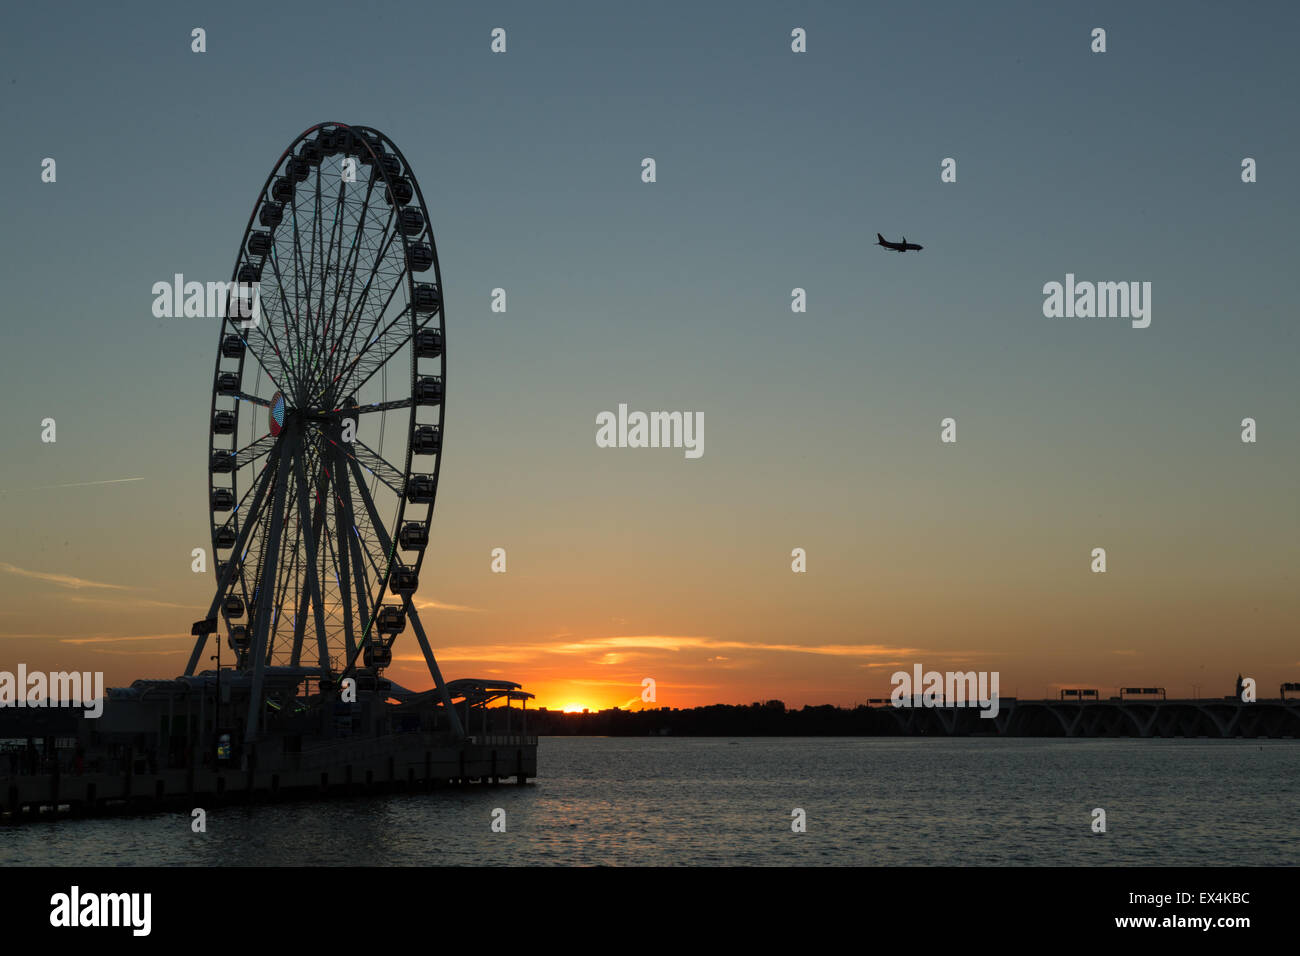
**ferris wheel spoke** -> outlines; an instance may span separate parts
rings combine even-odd
[[[351,299],[355,287],[356,271],[363,245],[362,239],[370,210],[370,202],[376,180],[372,175],[367,186],[366,193],[361,205],[348,255],[349,260],[346,269],[348,277],[347,294],[343,301],[343,313],[345,318],[351,314]],[[341,323],[337,338],[326,338],[333,343],[327,356],[326,377],[333,371],[332,365],[335,354],[346,331],[346,323]],[[342,287],[342,282],[336,286],[335,298],[331,314],[332,318],[338,314],[339,306],[339,293]],[[343,183],[340,187],[342,195]]]
[[[314,280],[324,277],[317,275],[316,268],[318,263],[317,250],[318,241],[321,237],[322,216],[321,203],[321,180],[318,168],[315,180],[315,187],[313,191],[314,203],[313,215],[310,224],[310,234],[311,244],[307,267],[305,286],[307,293],[309,315],[313,305]],[[315,346],[315,321],[309,321],[308,330],[313,336],[312,346]],[[314,318],[318,320],[320,313],[315,313]]]
[[[408,398],[355,406],[349,406],[335,411],[346,411],[349,416],[388,411],[410,408],[414,403],[414,399]]]
[[[269,453],[275,446],[277,439],[267,433],[253,442],[234,452],[235,466],[236,470],[241,469]]]
[[[408,317],[410,309],[403,309],[385,328],[365,344],[340,376],[341,382],[337,390],[341,394],[358,391],[412,340],[412,328]]]
[[[278,344],[266,332],[274,332],[271,322],[262,320],[273,316],[260,297],[260,279],[265,267],[257,266],[254,273],[258,287],[252,299],[245,299],[242,284],[245,278],[240,270],[237,286],[231,289],[228,311],[235,311],[233,315],[228,314],[223,323],[222,354],[231,358],[239,358],[241,353],[251,353],[260,367],[277,389],[283,391],[288,375]],[[237,339],[238,345],[232,344]]]
[[[307,385],[312,375],[308,362],[314,363],[316,358],[311,345],[311,339],[313,322],[311,298],[310,277],[304,264],[302,242],[302,225],[298,200],[300,194],[296,191],[292,209],[292,247],[288,260],[293,280],[293,302],[292,317],[294,367],[297,371],[298,400],[305,399]],[[306,225],[310,228],[315,217]]]
[[[300,346],[294,344],[290,318],[297,314],[293,306],[289,303],[284,279],[279,266],[279,257],[274,247],[268,257],[276,283],[276,289],[280,299],[279,314],[284,330],[284,345],[276,344],[276,353],[285,369],[293,390],[300,389],[299,376],[291,359]],[[276,312],[264,303],[263,311],[267,318],[267,328],[274,333]]]
[[[256,520],[258,514],[253,510],[245,511],[245,504],[251,496],[256,494],[264,479],[267,466],[264,464],[262,469],[253,480],[249,482],[248,487],[238,501],[231,506],[230,513],[226,520],[216,527],[228,529],[234,533],[236,543],[243,524]],[[236,544],[234,553],[238,553],[238,545]],[[255,498],[253,508],[258,504]],[[241,523],[241,518],[247,519]]]
[[[309,346],[312,356],[320,356],[324,335],[323,324],[325,320],[323,311],[329,261],[333,249],[325,249],[324,220],[322,205],[322,182],[319,168],[315,179],[313,216],[310,224],[311,244],[304,289],[307,303]],[[308,374],[308,395],[315,396],[319,377],[319,371],[314,365]],[[333,226],[331,226],[331,247],[333,239]],[[319,301],[315,294],[319,287]]]
[[[384,242],[384,247],[371,266],[367,280],[362,289],[353,312],[355,318],[350,331],[347,344],[341,351],[336,348],[331,350],[332,369],[346,368],[349,363],[352,350],[356,342],[356,337],[364,319],[376,278],[382,276],[381,269],[395,240],[399,234],[393,227],[392,212],[385,227],[387,237]],[[401,285],[401,279],[405,272],[405,264],[402,269],[393,277],[393,285],[384,293],[382,285],[380,295],[384,301],[380,316],[388,307]],[[379,321],[377,316],[373,322]]]
[[[282,351],[274,338],[274,320],[276,313],[273,307],[263,306],[256,336],[246,333],[242,338],[248,353],[252,355],[277,390],[288,393],[292,382],[291,371],[287,366]]]
[[[304,289],[304,274],[303,257],[297,205],[295,201],[293,208],[292,226],[294,262],[294,315],[296,319],[294,327],[297,334],[296,351],[296,358],[299,363],[305,363],[310,352],[307,339],[312,323],[310,289]],[[310,374],[309,369],[303,368],[298,378],[300,390]],[[298,396],[299,401],[304,397],[301,390]],[[304,308],[304,298],[307,302]]]
[[[249,330],[239,329],[234,334],[240,339],[247,353],[252,355],[260,368],[277,390],[284,391],[285,387],[284,383],[287,379],[287,372],[279,358],[264,335],[260,337],[260,342],[245,334]],[[271,365],[274,358],[274,366]]]
[[[382,596],[371,583],[371,578],[382,579],[385,553],[378,543],[379,539],[368,517],[362,515],[355,525],[355,536],[363,558],[362,567],[367,596],[376,593],[374,599],[367,602],[371,616],[376,611]],[[353,484],[355,492],[359,496],[364,487]],[[354,517],[358,517],[354,506]],[[367,617],[363,623],[371,618]]]
[[[277,357],[292,383],[296,386],[296,374],[288,360],[294,351],[294,344],[292,340],[292,318],[296,315],[296,311],[289,301],[286,289],[287,283],[284,275],[281,270],[279,248],[273,245],[266,260],[270,265],[275,281],[275,291],[278,295],[278,303],[273,299],[269,302],[262,297],[262,310],[266,319],[264,336],[271,344]],[[283,334],[283,342],[276,333],[277,317]]]
[[[372,629],[383,598],[382,585],[385,574],[384,555],[381,551],[376,558],[375,549],[362,535],[359,524],[355,538],[355,544],[358,555],[354,566],[359,567],[363,586],[367,590],[368,598],[364,611],[358,618],[359,628],[358,645],[363,647],[370,639]]]
[[[322,346],[332,340],[332,328],[337,319],[339,293],[342,286],[341,277],[344,273],[342,265],[343,240],[346,224],[346,184],[340,176],[337,196],[333,209],[334,218],[331,227],[329,247],[326,252],[320,290],[320,303],[318,311],[322,319],[321,338]],[[333,295],[327,312],[326,297],[330,290],[329,283],[331,267],[333,271]],[[323,371],[321,377],[322,381],[316,383],[318,388],[327,374]]]
[[[355,223],[351,246],[347,249],[347,284],[345,294],[342,281],[335,281],[333,301],[330,305],[330,328],[321,336],[321,366],[317,384],[323,386],[329,383],[331,376],[330,368],[334,361],[334,353],[338,348],[338,343],[347,333],[361,307],[361,301],[351,302],[356,286],[356,275],[361,259],[361,254],[367,246],[365,239],[365,228],[367,217],[364,210]]]
[[[272,404],[272,400],[240,391],[233,395],[237,400],[269,408]]]
[[[382,307],[377,310],[371,321],[370,327],[366,332],[359,350],[345,367],[350,368],[355,366],[357,359],[369,349],[376,339],[376,332],[397,295],[404,287],[402,281],[406,271],[404,268],[393,276],[393,283],[384,299]],[[398,313],[392,321],[395,323],[408,313],[408,309],[404,307]],[[350,352],[356,343],[354,328],[354,336],[349,345]]]
[[[405,474],[364,443],[358,439],[352,443],[354,449],[351,457],[398,496],[405,494]]]

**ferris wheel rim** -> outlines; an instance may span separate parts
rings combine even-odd
[[[366,589],[368,597],[374,597],[368,603],[370,619],[357,635],[358,648],[371,641],[371,630],[389,588],[394,570],[399,567],[413,569],[417,577],[429,545],[427,531],[431,523],[442,459],[443,448],[441,441],[445,419],[446,352],[445,347],[445,302],[442,298],[442,279],[431,218],[418,180],[405,156],[390,138],[372,127],[327,122],[314,125],[298,135],[282,153],[264,182],[246,224],[232,274],[232,284],[240,279],[242,267],[251,261],[249,245],[260,211],[268,202],[269,191],[293,159],[300,158],[299,148],[313,136],[328,130],[333,132],[344,131],[352,136],[351,144],[368,154],[371,173],[366,203],[377,185],[390,197],[399,195],[393,184],[398,178],[408,181],[424,225],[414,238],[402,228],[394,227],[394,214],[397,208],[410,206],[410,200],[400,203],[389,201],[390,209],[385,234],[391,231],[388,241],[400,240],[403,269],[399,282],[394,285],[391,295],[395,295],[399,285],[405,288],[406,306],[397,313],[389,329],[404,317],[408,327],[402,344],[393,348],[357,387],[361,387],[381,369],[385,375],[385,391],[389,366],[404,346],[410,353],[410,368],[402,393],[408,406],[406,434],[402,437],[401,471],[390,465],[393,475],[400,475],[400,487],[397,491],[391,531],[384,529],[390,544],[384,551],[388,554],[382,574],[377,575],[371,587]],[[218,538],[220,530],[256,524],[260,515],[251,512],[241,517],[237,513],[259,484],[269,490],[270,480],[265,471],[273,465],[304,471],[312,450],[317,455],[314,464],[322,466],[329,453],[322,447],[308,449],[304,435],[309,434],[301,405],[305,392],[303,380],[295,374],[286,374],[294,367],[285,365],[281,354],[277,351],[282,360],[278,370],[282,375],[277,376],[264,359],[264,355],[252,347],[247,336],[241,336],[245,346],[237,361],[234,373],[242,387],[250,351],[260,375],[265,374],[269,383],[276,385],[276,393],[271,402],[283,401],[285,420],[276,434],[259,437],[254,444],[268,437],[272,439],[256,458],[241,465],[237,459],[239,448],[239,422],[244,404],[262,405],[262,396],[238,394],[235,401],[235,429],[229,451],[235,459],[229,486],[216,484],[216,472],[210,464],[208,471],[209,512],[212,530],[212,542],[214,558],[221,550],[232,550],[228,562],[242,565],[252,550],[253,529],[245,531],[245,539],[250,543],[241,551],[222,545]],[[397,555],[397,534],[406,524],[409,504],[407,490],[412,473],[415,452],[413,438],[418,423],[420,407],[424,407],[417,401],[416,392],[420,360],[412,343],[416,332],[436,322],[442,347],[438,357],[442,399],[437,404],[437,432],[439,439],[431,475],[432,491],[428,496],[423,521],[426,531],[423,543],[414,548],[402,548],[414,552],[414,561],[399,562]],[[416,269],[412,264],[412,248],[417,238],[426,243],[432,255],[434,286],[438,295],[437,305],[421,326],[416,306]],[[209,418],[209,455],[215,457],[218,447],[216,425],[219,399],[223,394],[220,385],[223,368],[223,346],[235,321],[228,315],[222,318],[213,378]],[[233,499],[239,503],[225,521],[219,521],[213,504],[214,494],[219,488],[228,488]],[[267,598],[255,591],[249,594],[247,577],[241,565],[238,576],[251,626],[254,599],[265,602]],[[339,357],[340,369],[346,366],[349,375],[376,340],[364,343],[349,365],[348,354]],[[256,582],[261,586],[277,586],[277,581],[262,582],[268,559],[265,553],[259,552]],[[301,254],[301,240],[297,220],[297,196],[295,192],[293,199],[293,246]],[[276,481],[294,479],[296,495],[300,496],[313,488],[309,479],[297,479],[290,473]],[[233,592],[233,577],[222,588],[223,562],[213,560],[219,591]],[[325,160],[332,153],[322,154],[316,166],[317,205],[319,210],[322,177]],[[364,466],[379,480],[377,473],[359,462],[355,456],[342,452],[351,460],[344,470],[352,471],[354,478]],[[385,151],[395,156],[399,165],[397,176],[391,176],[388,167],[380,158]],[[329,511],[337,509],[337,496],[334,504],[318,503],[317,511],[326,523],[330,522]],[[363,318],[359,311],[351,317],[351,322],[340,321],[340,327],[353,326],[353,338]],[[387,247],[370,267],[370,280],[374,279],[387,254]],[[301,638],[296,636],[305,625],[299,625],[295,616],[295,643],[293,652],[296,657],[300,651]],[[250,469],[247,473],[247,489],[242,498],[239,493],[241,473],[245,467]],[[286,515],[297,506],[294,501],[285,501],[286,491],[279,502]],[[339,481],[348,488],[347,477],[331,478],[329,489],[337,493]],[[284,556],[287,538],[277,542],[276,564]],[[285,609],[287,599],[278,601],[272,591],[276,616]],[[389,308],[386,304],[375,316],[376,328]],[[283,282],[277,267],[275,279],[277,289],[283,294]],[[256,409],[248,411],[250,431],[254,430]],[[343,400],[350,379],[346,379],[339,390],[338,399]],[[293,598],[295,606],[306,605],[307,599],[295,594]],[[359,235],[365,225],[365,209],[356,227]],[[254,497],[253,508],[260,510],[268,504]],[[317,547],[331,544],[329,535],[322,535]],[[352,587],[352,582],[338,583],[343,594]],[[322,562],[325,552],[317,552],[313,559],[316,565]],[[303,514],[297,516],[297,533],[301,536]],[[326,270],[321,271],[322,288],[321,299],[325,299],[324,283]],[[277,226],[271,228],[271,250],[275,250],[274,239]],[[414,594],[403,597],[403,606],[414,601]],[[314,571],[314,567],[303,571],[308,581]],[[251,467],[258,458],[264,459],[259,469]],[[266,656],[272,655],[272,645],[268,638]],[[325,439],[330,440],[322,427],[316,432]],[[303,315],[294,314],[295,323],[303,322]],[[380,412],[380,422],[386,422],[386,410]],[[365,501],[372,508],[376,507],[372,496]],[[291,394],[297,398],[299,404],[293,405],[289,400]],[[373,520],[372,525],[383,528],[382,520]],[[293,419],[296,427],[287,427],[289,417]],[[357,271],[354,265],[349,270],[353,279]],[[337,573],[339,560],[336,556],[333,567]],[[380,453],[375,453],[378,459],[389,465]],[[354,524],[351,530],[360,538],[360,533]],[[335,461],[341,460],[337,453],[343,450],[336,448]],[[324,594],[324,586],[317,582],[320,593]],[[271,255],[263,255],[263,267]],[[337,310],[338,298],[336,290],[334,305]],[[354,547],[349,536],[347,549]],[[337,205],[340,209],[344,203],[341,197]],[[375,136],[374,144],[366,133]],[[309,288],[309,295],[314,296],[315,290]],[[340,538],[339,551],[344,551]],[[315,259],[311,275],[315,275]],[[321,321],[318,314],[313,321]],[[287,199],[282,206],[289,206]],[[286,311],[286,334],[288,328]],[[331,246],[326,255],[333,251]],[[284,569],[276,567],[277,572]]]

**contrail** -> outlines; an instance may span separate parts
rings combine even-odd
[[[114,484],[145,480],[145,477],[132,477],[127,478],[59,484],[13,489],[0,489],[0,494],[8,493],[14,491],[42,490]]]
[[[76,589],[85,587],[118,590],[132,590],[124,586],[82,579],[72,576],[26,570],[5,562],[0,562],[0,572],[4,572],[38,580],[51,582],[60,586]]]

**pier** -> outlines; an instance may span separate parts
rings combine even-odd
[[[481,735],[458,743],[447,735],[398,734],[387,737],[345,741],[293,754],[262,755],[253,750],[241,766],[149,770],[128,759],[117,769],[78,773],[65,771],[57,760],[51,769],[29,774],[5,772],[0,777],[3,811],[11,822],[69,815],[73,816],[152,812],[247,803],[426,790],[471,784],[498,785],[507,782],[522,785],[537,774],[537,737],[525,735]]]
[[[98,719],[74,707],[0,709],[0,738],[9,742],[0,758],[0,813],[12,821],[46,818],[51,814],[94,815],[288,799],[319,798],[510,781],[521,786],[537,776],[537,734],[529,733],[527,703],[531,696],[509,681],[461,679],[424,692],[414,692],[382,679],[361,684],[353,700],[329,682],[322,687],[310,668],[266,668],[254,734],[244,721],[254,685],[248,674],[209,671],[168,680],[139,680],[125,688],[110,688]],[[444,694],[457,703],[443,707]]]

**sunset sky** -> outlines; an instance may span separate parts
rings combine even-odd
[[[107,6],[69,21],[31,4],[10,9],[0,47],[0,117],[12,136],[0,156],[0,264],[5,279],[0,362],[0,668],[104,670],[109,684],[181,674],[214,580],[190,570],[192,547],[207,547],[207,422],[217,330],[210,320],[152,317],[155,281],[227,279],[250,209],[273,162],[300,131],[323,120],[372,125],[390,134],[412,164],[430,207],[446,289],[448,380],[442,485],[417,600],[445,675],[520,680],[543,707],[638,705],[642,678],[655,678],[661,707],[780,698],[792,706],[885,698],[895,669],[999,670],[1002,695],[1043,696],[1062,686],[1164,685],[1173,696],[1230,694],[1238,671],[1257,679],[1262,697],[1300,676],[1300,397],[1294,282],[1298,196],[1293,49],[1300,13],[1293,4],[1088,5],[608,4],[324,4],[157,5],[130,26]],[[1152,326],[1134,330],[1125,319],[1045,319],[1042,286],[1070,274],[1088,281],[1151,281]],[[704,413],[704,451],[597,448],[595,416],[619,407]],[[388,675],[413,689],[431,684],[414,641],[404,635]],[[873,247],[876,232],[926,246],[904,256]],[[957,419],[957,444],[939,443],[940,419]],[[490,30],[508,30],[508,53],[489,53]],[[1241,158],[1258,160],[1258,183],[1241,183]],[[1108,29],[1108,53],[1089,52],[1095,26]],[[808,30],[808,53],[790,52],[792,28]],[[1107,549],[1108,573],[1089,571],[1094,547]],[[657,183],[641,183],[641,158],[656,158]],[[957,159],[957,183],[939,182],[943,158]],[[57,183],[40,182],[42,158],[57,159]],[[807,289],[808,312],[791,313],[792,288]],[[190,52],[193,27],[207,29],[207,53]],[[1256,445],[1239,440],[1246,416],[1259,422]],[[508,312],[489,311],[494,287],[507,289]],[[490,552],[505,547],[508,572],[491,573]],[[791,573],[794,547],[807,549],[807,574]],[[43,418],[57,420],[57,443],[41,443]]]

